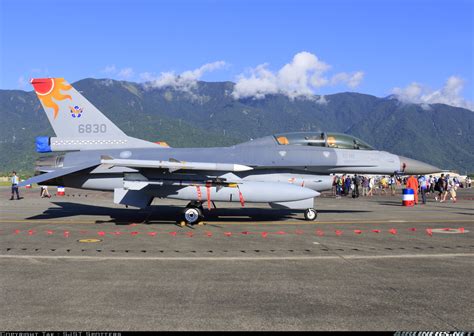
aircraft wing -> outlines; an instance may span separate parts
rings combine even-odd
[[[179,170],[190,170],[213,171],[217,171],[236,172],[252,170],[253,168],[245,165],[224,163],[200,162],[189,162],[170,159],[169,161],[153,160],[116,159],[108,157],[102,157],[101,162],[104,165],[111,167],[116,166],[134,168],[144,168],[167,169],[171,172]]]
[[[96,166],[100,164],[100,160],[96,160],[94,161],[90,161],[77,166],[66,168],[61,168],[44,174],[38,175],[26,180],[19,183],[19,187],[21,187],[30,184],[39,183],[59,177],[80,171],[89,168]]]

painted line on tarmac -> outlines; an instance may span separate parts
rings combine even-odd
[[[474,219],[465,220],[463,219],[455,220],[457,219],[437,219],[415,220],[408,220],[401,222],[393,222],[393,220],[368,220],[346,221],[267,221],[250,221],[246,222],[238,221],[211,221],[205,222],[205,224],[212,225],[308,225],[331,224],[368,224],[389,223],[393,224],[395,223],[399,224],[422,223],[474,223]],[[3,224],[12,223],[24,223],[47,224],[97,224],[95,221],[53,221],[44,219],[38,220],[16,220],[2,219]],[[157,221],[151,220],[150,223],[146,223],[138,222],[137,224],[151,225],[156,224],[175,224],[175,221]],[[133,222],[113,222],[105,221],[110,224],[115,224],[119,223],[125,225]],[[106,224],[101,222],[100,224]]]
[[[368,260],[371,259],[411,259],[422,258],[422,259],[437,258],[474,257],[474,253],[452,253],[450,254],[412,254],[390,255],[376,255],[372,256],[366,255],[351,255],[329,256],[304,256],[282,257],[152,257],[112,256],[48,256],[42,255],[38,256],[34,255],[0,255],[0,259],[65,259],[88,260],[122,260],[165,261],[261,261],[284,260],[292,260],[296,261],[309,260],[327,260],[356,259]]]
[[[395,224],[389,220],[358,220],[356,221],[316,221],[312,222],[308,221],[294,221],[262,222],[221,222],[217,221],[213,222],[204,222],[207,224],[230,225],[294,225],[307,225],[330,224],[371,224],[388,223]],[[407,220],[403,222],[397,222],[397,224],[423,223],[447,223],[470,222],[474,222],[474,220],[450,220],[428,219],[426,220]]]

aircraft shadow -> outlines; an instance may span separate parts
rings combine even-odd
[[[26,218],[32,220],[58,219],[72,217],[81,215],[92,216],[109,216],[111,220],[96,220],[95,224],[109,223],[113,223],[117,225],[128,225],[132,223],[157,224],[167,224],[176,223],[184,207],[167,205],[152,206],[145,209],[115,208],[67,202],[53,202],[57,207],[49,208],[40,214]],[[300,220],[304,221],[302,210],[294,210],[263,208],[253,208],[249,207],[241,208],[213,208],[209,210],[205,207],[204,213],[207,222],[217,221],[222,222],[254,222],[275,221],[287,219]],[[319,213],[363,213],[372,211],[360,210],[318,210]],[[294,214],[300,214],[295,219]]]

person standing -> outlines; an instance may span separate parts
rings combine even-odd
[[[412,175],[408,178],[408,179],[406,183],[406,188],[408,189],[412,189],[414,192],[414,196],[415,204],[418,204],[418,182],[416,178]]]
[[[457,198],[457,192],[456,192],[458,188],[458,183],[455,183],[452,188],[451,192],[451,196],[454,203],[456,203],[457,199],[456,196]]]
[[[374,189],[375,185],[374,178],[372,175],[369,179],[369,190],[367,196],[371,196],[372,198]]]
[[[41,198],[51,198],[51,196],[48,191],[48,187],[46,186],[41,186]]]
[[[391,195],[394,196],[396,192],[396,180],[394,176],[395,175],[391,175],[389,181],[391,191]]]
[[[426,176],[422,175],[420,177],[419,175],[418,181],[423,204],[426,204],[426,193],[428,189]]]
[[[347,196],[351,190],[352,179],[351,179],[349,175],[346,175],[344,184],[345,182],[344,191],[344,195]]]
[[[445,202],[447,195],[448,191],[447,190],[448,185],[447,181],[449,180],[449,174],[447,174],[445,178],[444,174],[441,174],[441,176],[438,181],[439,181],[439,186],[440,192],[439,196],[440,198],[440,202]]]
[[[343,180],[342,176],[338,176],[336,182],[336,198],[341,198],[343,191]]]
[[[355,195],[355,197],[359,198],[358,197],[360,196],[359,192],[359,188],[361,184],[361,180],[360,175],[359,177],[356,173],[354,176]]]
[[[449,192],[450,196],[450,198],[455,204],[457,200],[456,198],[457,194],[456,192],[457,186],[456,179],[454,178],[450,178],[447,182],[447,192]]]
[[[438,198],[442,199],[441,198],[442,191],[441,188],[441,178],[445,175],[443,174],[440,175],[442,176],[435,178],[435,189],[434,187],[435,192],[438,192],[438,196],[435,195],[435,201],[438,201]]]
[[[388,186],[388,182],[386,177],[384,175],[380,181],[381,195],[383,194],[384,195],[386,194],[386,190]]]
[[[369,183],[369,179],[365,176],[363,176],[362,179],[362,196],[368,196]]]
[[[430,180],[430,194],[434,194],[435,192],[435,187],[436,181],[435,176],[434,178],[431,174],[429,178]]]
[[[15,171],[12,172],[11,183],[11,196],[10,200],[14,200],[14,194],[16,194],[17,200],[21,199],[19,195],[18,185],[19,183],[19,179]]]

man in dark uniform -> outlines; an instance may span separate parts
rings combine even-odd
[[[355,194],[355,197],[359,197],[359,188],[361,184],[361,178],[356,174],[355,174],[353,179],[355,191],[354,189]]]

